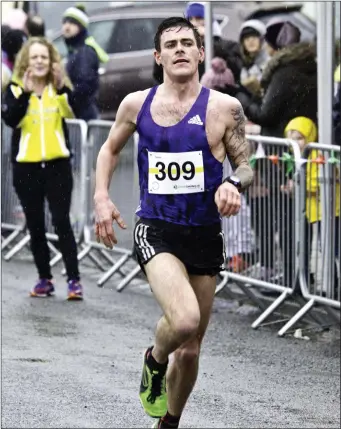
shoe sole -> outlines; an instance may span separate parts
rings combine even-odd
[[[74,294],[70,294],[69,296],[68,294],[67,300],[79,300],[77,301],[83,300],[83,296],[78,295]]]
[[[32,292],[31,291],[29,296],[35,298],[44,298],[53,297],[54,295],[54,293],[44,294],[37,294]]]

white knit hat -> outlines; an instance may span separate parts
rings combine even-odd
[[[63,20],[68,19],[70,19],[74,21],[80,25],[85,28],[87,28],[89,24],[89,19],[87,15],[84,11],[77,7],[70,7],[64,12],[63,16]]]

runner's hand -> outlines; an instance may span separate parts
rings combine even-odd
[[[124,229],[128,228],[125,223],[118,210],[111,200],[107,197],[103,197],[99,198],[95,198],[95,211],[96,217],[95,232],[98,243],[103,242],[104,245],[112,250],[114,244],[117,244],[117,239],[113,227],[113,221],[116,221],[120,228]]]
[[[235,215],[239,212],[241,205],[241,199],[240,194],[237,188],[233,184],[225,182],[220,185],[215,194],[215,202],[217,206],[219,212],[221,216],[227,216],[227,217]]]

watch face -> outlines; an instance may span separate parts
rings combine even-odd
[[[231,176],[230,179],[231,181],[239,184],[240,183],[240,179],[239,178],[235,176]]]

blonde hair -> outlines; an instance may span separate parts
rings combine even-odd
[[[63,66],[61,57],[54,45],[42,37],[31,37],[22,47],[18,54],[16,58],[13,75],[21,81],[25,73],[29,66],[29,52],[32,45],[36,44],[40,44],[44,46],[48,49],[50,64],[50,68],[49,72],[47,76],[47,84],[52,84],[54,85],[53,64],[57,64],[61,67],[64,77],[64,81],[66,86],[72,88],[71,82],[67,75]]]

